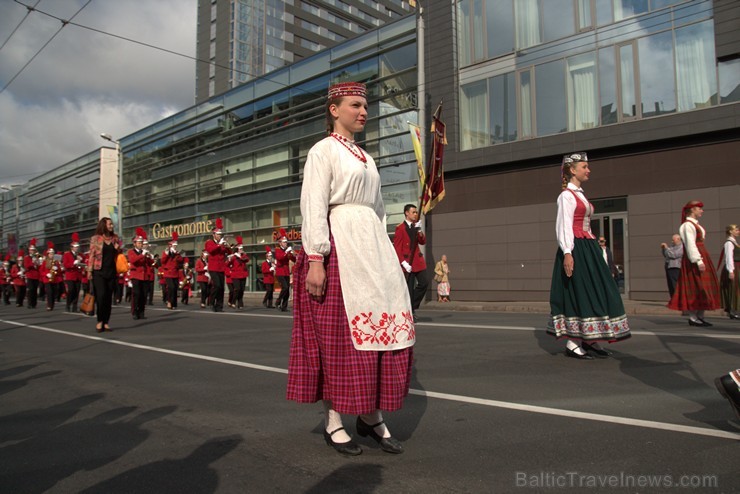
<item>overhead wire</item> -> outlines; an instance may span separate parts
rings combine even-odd
[[[37,0],[33,7],[27,7],[27,12],[3,43],[0,47],[0,51],[5,47],[8,42],[28,17],[35,8],[42,0]]]
[[[62,30],[65,27],[69,24],[71,20],[79,14],[92,0],[88,0],[69,20],[57,19],[61,21],[62,25],[51,37],[8,82],[0,91],[0,94],[6,90],[13,82],[51,42]],[[16,2],[24,6],[31,11],[39,11],[33,7],[28,6],[20,2]]]

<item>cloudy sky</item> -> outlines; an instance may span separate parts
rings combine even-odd
[[[0,186],[21,183],[107,144],[98,136],[102,131],[119,138],[194,104],[195,84],[195,61],[119,39],[73,25],[67,25],[11,84],[0,93]],[[92,0],[71,22],[191,56],[195,55],[197,0]],[[61,26],[61,22],[37,12],[31,13],[9,39],[11,33],[26,15],[27,8],[13,0],[0,0],[0,46],[8,40],[0,51],[0,90],[8,83]],[[89,0],[40,0],[37,9],[68,20]],[[24,4],[33,5],[39,0],[18,0]]]

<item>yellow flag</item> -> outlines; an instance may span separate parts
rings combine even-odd
[[[426,180],[425,175],[425,169],[423,161],[423,153],[421,145],[421,131],[420,127],[409,122],[409,128],[417,164],[419,179],[419,184],[420,196]]]

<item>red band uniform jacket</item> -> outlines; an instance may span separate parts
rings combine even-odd
[[[418,272],[426,270],[426,262],[418,246],[426,244],[426,238],[424,233],[419,230],[416,233],[417,236],[414,247],[413,258],[411,258],[412,254],[411,249],[411,240],[407,228],[407,223],[404,221],[396,227],[393,244],[398,257],[399,263],[406,261],[412,266],[412,272]],[[417,229],[412,227],[412,232]]]
[[[291,261],[295,262],[296,259],[292,250],[289,252],[287,252],[280,247],[277,247],[274,252],[274,256],[276,261],[276,265],[275,276],[290,276],[290,263]]]

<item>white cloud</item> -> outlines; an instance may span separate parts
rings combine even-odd
[[[105,144],[99,137],[101,131],[119,138],[194,104],[195,63],[191,60],[68,24],[0,97],[0,184],[22,183],[39,173],[58,167]],[[94,0],[72,21],[77,23],[191,56],[195,54],[195,43],[197,2],[193,0],[140,0],[134,1]],[[32,13],[0,52],[0,85],[4,86],[60,26],[60,22],[38,13]],[[1,43],[26,14],[25,8],[9,0],[0,0],[0,34]],[[85,2],[81,0],[56,0],[39,4],[40,9],[68,20]]]

